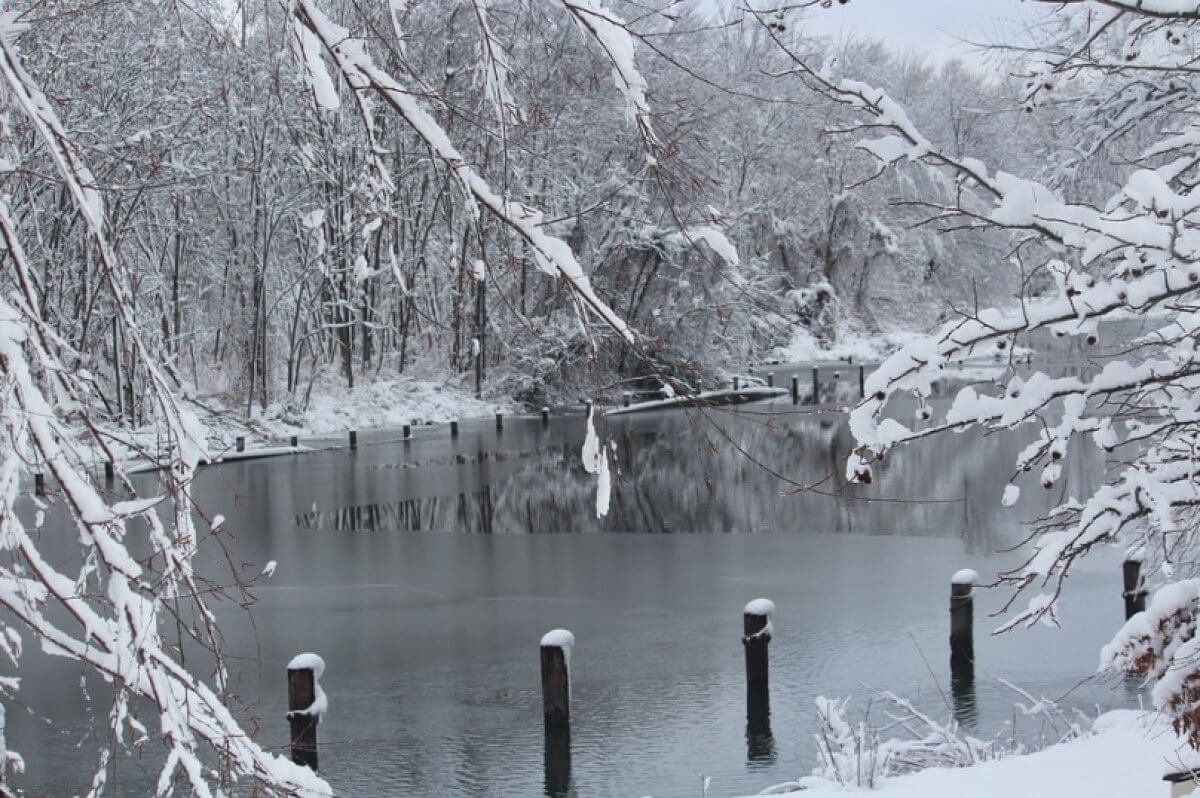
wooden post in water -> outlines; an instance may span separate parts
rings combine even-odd
[[[775,609],[773,602],[763,597],[747,603],[743,611],[743,635],[742,640],[745,651],[747,686],[747,722],[746,727],[747,757],[750,762],[774,761],[775,747],[770,725],[768,662],[768,648],[772,633],[771,615]]]
[[[626,391],[627,392],[622,392],[622,403],[624,407],[629,407],[631,404],[631,397],[630,392]]]
[[[298,448],[299,444],[298,436],[292,435],[289,439],[289,445],[293,448]]]
[[[1124,561],[1122,566],[1123,580],[1123,594],[1125,609],[1125,615],[1126,621],[1137,613],[1145,610],[1147,592],[1143,588],[1140,571],[1141,567],[1141,560],[1131,556]]]
[[[356,449],[358,444],[357,435],[357,431],[353,430],[348,431],[349,448],[352,450]]]
[[[859,364],[858,376],[860,399],[865,399],[865,366]]]
[[[544,725],[544,757],[545,794],[554,798],[567,795],[569,791],[571,766],[570,731],[570,653],[574,643],[574,636],[569,630],[555,629],[545,634],[540,641],[540,662]]]
[[[733,390],[736,391],[740,390],[740,377],[734,375],[732,385]]]
[[[496,430],[498,433],[503,431],[503,412],[498,412],[495,414]]]
[[[973,677],[974,658],[973,641],[973,587],[978,579],[978,574],[972,569],[964,569],[955,573],[952,578],[950,601],[950,639],[952,675],[967,676]]]
[[[46,496],[45,483],[45,478],[43,472],[38,472],[34,474],[34,491],[36,496]]]
[[[816,405],[820,403],[819,394],[819,367],[814,366],[812,370],[812,404]]]
[[[458,437],[459,431],[459,425],[457,420],[450,420],[449,425],[450,433],[452,438]]]
[[[767,707],[769,703],[768,648],[772,634],[771,615],[776,608],[769,599],[759,598],[748,603],[743,610],[743,635],[742,640],[745,651],[748,707],[753,708],[757,706]]]
[[[774,372],[767,372],[767,387],[774,387]]]
[[[291,757],[293,762],[307,766],[314,771],[318,771],[317,726],[328,705],[325,695],[319,684],[319,679],[325,670],[324,660],[316,654],[306,653],[295,656],[287,665],[288,712],[287,717],[290,725]]]
[[[550,411],[549,408],[545,406],[541,408],[541,420],[544,427],[549,424]]]
[[[799,402],[799,380],[798,376],[794,375],[791,378],[791,400],[793,405],[797,405]]]
[[[402,428],[402,432],[403,438],[406,442],[411,440],[411,424],[404,424]]]
[[[570,652],[574,644],[574,635],[566,629],[556,629],[548,632],[541,638],[540,647],[541,681],[544,713],[544,727],[546,735],[557,734],[569,734],[570,720],[570,688],[569,665]]]
[[[235,439],[235,450],[238,452],[245,452],[245,436],[237,436]]]

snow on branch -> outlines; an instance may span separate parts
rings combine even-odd
[[[400,116],[424,142],[458,182],[474,215],[480,204],[521,238],[534,254],[537,265],[545,273],[564,278],[572,289],[581,317],[586,310],[596,315],[631,344],[635,341],[634,332],[612,308],[597,295],[570,247],[566,242],[545,232],[542,225],[543,215],[540,211],[502,197],[470,166],[454,146],[446,132],[408,89],[392,76],[374,64],[362,40],[351,37],[346,29],[334,23],[310,0],[297,0],[294,13],[298,28],[315,34],[355,96],[374,152],[382,151],[375,137],[368,99],[376,95]]]
[[[193,416],[180,411],[140,334],[129,295],[131,276],[107,239],[98,185],[45,97],[23,67],[9,29],[0,31],[0,79],[5,85],[8,104],[29,121],[35,142],[44,148],[96,247],[102,279],[118,325],[154,400],[157,421],[171,443],[169,468],[164,475],[175,512],[169,528],[156,510],[163,496],[137,498],[110,505],[91,483],[77,433],[81,425],[91,445],[112,455],[90,412],[91,378],[78,367],[78,355],[41,319],[34,274],[6,199],[0,197],[0,229],[17,291],[0,300],[0,383],[6,400],[0,404],[0,425],[5,443],[0,452],[0,605],[8,611],[3,634],[5,654],[18,659],[20,634],[8,624],[14,621],[36,638],[46,652],[73,658],[116,687],[109,732],[118,744],[141,743],[148,732],[130,713],[130,699],[145,699],[156,708],[165,755],[157,792],[170,793],[178,774],[196,796],[219,794],[230,781],[250,781],[254,790],[270,795],[329,795],[329,786],[312,772],[264,750],[241,728],[223,700],[226,679],[214,617],[201,598],[211,591],[193,572],[196,538],[189,492],[192,473],[204,453],[204,434]],[[33,459],[54,479],[73,521],[83,556],[74,551],[59,564],[41,550],[17,511],[21,474]],[[187,632],[211,652],[215,689],[186,669],[160,634],[169,613],[189,605],[198,623]],[[138,527],[145,528],[153,556],[139,563],[125,543]],[[102,790],[111,750],[102,751],[92,793]],[[141,521],[137,528],[126,525],[132,517]],[[224,765],[214,770],[211,761],[221,758]],[[16,683],[6,679],[2,689],[13,689]]]
[[[1098,547],[1113,545],[1150,554],[1164,583],[1149,611],[1130,620],[1104,652],[1103,665],[1156,678],[1155,703],[1176,718],[1176,728],[1200,746],[1200,642],[1195,635],[1196,576],[1200,518],[1200,191],[1195,178],[1200,158],[1200,129],[1190,48],[1200,16],[1197,0],[1094,0],[1108,9],[1099,15],[1062,9],[1063,31],[1035,59],[1026,88],[1031,113],[1038,95],[1061,91],[1067,82],[1078,97],[1058,96],[1058,109],[1075,104],[1078,141],[1064,142],[1063,184],[1072,187],[1072,159],[1093,157],[1119,139],[1139,149],[1128,159],[1111,152],[1105,161],[1122,163],[1123,172],[1103,202],[1074,201],[1045,181],[1006,173],[979,159],[954,155],[925,136],[900,105],[879,88],[811,67],[776,38],[791,63],[784,73],[852,112],[852,122],[836,132],[859,136],[858,147],[875,159],[880,172],[906,160],[952,175],[955,199],[918,198],[937,223],[960,219],[967,227],[1022,231],[1024,252],[1045,252],[1038,271],[1052,280],[1038,297],[1023,295],[1015,308],[971,310],[888,357],[866,381],[864,399],[851,411],[850,429],[858,445],[846,464],[847,479],[870,483],[873,469],[896,446],[975,426],[992,431],[1027,430],[1030,440],[1014,461],[1014,476],[1033,471],[1044,488],[1062,490],[1063,502],[1033,525],[1022,565],[999,576],[1020,592],[1036,593],[1000,627],[1055,621],[1056,603],[1076,562]],[[1076,337],[1092,347],[1106,331],[1100,321],[1152,316],[1163,320],[1137,341],[1119,342],[1123,353],[1084,372],[1084,376],[1010,373],[990,386],[962,387],[948,407],[937,412],[929,402],[948,365],[974,356],[1011,354],[1035,330]],[[1103,485],[1080,496],[1065,476],[1064,463],[1071,448],[1086,443],[1113,454]],[[917,398],[917,424],[905,422],[890,401],[897,396]],[[995,497],[1007,507],[1021,500],[1017,484],[1008,484]],[[770,35],[769,18],[758,15]]]
[[[625,98],[628,118],[636,125],[639,132],[652,151],[661,146],[651,123],[649,103],[647,97],[647,82],[637,66],[635,56],[636,48],[635,41],[624,20],[592,0],[560,0],[580,29],[596,41],[603,50],[612,64],[614,81],[618,89]]]

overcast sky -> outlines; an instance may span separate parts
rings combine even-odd
[[[932,59],[943,60],[957,56],[970,60],[970,48],[958,43],[959,39],[994,43],[1005,28],[1012,28],[1012,20],[1030,19],[1046,12],[1046,5],[1026,0],[850,0],[845,4],[834,2],[829,9],[814,8],[806,14],[805,30],[836,37],[847,34],[878,37],[897,47],[913,47],[926,51]]]

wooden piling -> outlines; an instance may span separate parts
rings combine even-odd
[[[299,439],[297,435],[292,435],[289,439],[289,443],[290,447],[294,448],[298,448],[299,444]]]
[[[541,407],[541,421],[544,426],[549,424],[550,411],[548,407]]]
[[[555,629],[545,634],[540,641],[540,662],[544,725],[544,794],[550,798],[567,798],[570,794],[571,768],[570,715],[570,653],[574,643],[574,634],[564,629]]]
[[[791,379],[791,398],[793,406],[799,404],[799,376],[793,375]]]
[[[318,681],[324,669],[324,662],[318,655],[302,654],[290,660],[287,671],[288,709],[291,744],[291,757],[294,762],[318,771],[318,752],[317,727],[324,709],[324,695],[319,686]]]
[[[865,399],[865,366],[859,364],[858,373],[858,378],[860,399]]]
[[[1124,561],[1122,566],[1123,580],[1123,594],[1126,621],[1137,613],[1145,610],[1147,593],[1143,588],[1141,577],[1141,560],[1131,557]]]
[[[811,376],[812,384],[812,404],[816,405],[820,403],[819,394],[819,371],[818,367],[813,367]]]
[[[734,391],[740,390],[740,377],[734,376],[732,382],[732,387]]]
[[[768,371],[766,380],[768,387],[774,387],[774,374]]]
[[[357,448],[358,442],[357,435],[357,431],[351,429],[348,433],[349,448],[353,450]]]
[[[34,491],[36,496],[46,496],[45,481],[44,473],[38,472],[34,474]]]
[[[768,657],[768,648],[772,634],[772,627],[770,617],[776,607],[769,599],[759,598],[748,603],[743,610],[743,635],[742,640],[745,651],[748,707],[765,706],[769,700]]]
[[[238,452],[245,452],[245,436],[237,436],[235,440],[235,450]]]
[[[495,415],[496,432],[502,432],[503,428],[503,413],[498,411]]]
[[[973,588],[979,575],[971,569],[964,569],[955,573],[952,578],[950,600],[950,632],[951,666],[952,674],[973,674],[974,659],[973,640]]]
[[[459,431],[459,424],[457,420],[450,420],[449,425],[450,433],[452,438],[458,437]]]
[[[622,403],[624,407],[629,407],[631,404],[631,396],[629,392],[622,392]]]
[[[570,686],[569,665],[570,651],[574,644],[574,636],[566,629],[556,629],[544,634],[540,643],[541,682],[543,701],[544,728],[546,736],[569,734],[570,724]]]

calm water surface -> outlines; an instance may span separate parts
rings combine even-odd
[[[740,412],[662,413],[609,420],[619,469],[608,519],[594,519],[594,482],[579,465],[582,419],[508,420],[500,437],[491,422],[466,422],[453,442],[445,426],[420,428],[413,443],[398,442],[394,433],[360,435],[360,449],[225,464],[202,471],[195,493],[201,509],[226,516],[225,534],[205,539],[201,567],[217,576],[232,562],[248,579],[276,559],[277,574],[255,586],[251,615],[228,603],[219,609],[246,716],[266,745],[286,747],[285,663],[295,653],[312,649],[325,657],[331,709],[320,729],[322,770],[342,796],[535,796],[545,794],[537,644],[544,631],[561,626],[574,631],[572,793],[581,796],[699,796],[701,773],[712,778],[712,795],[746,793],[808,773],[813,765],[814,697],[851,695],[862,709],[876,688],[906,695],[940,718],[949,717],[947,615],[949,574],[968,565],[988,576],[1015,559],[999,553],[1022,537],[1021,517],[998,505],[1021,441],[953,434],[892,454],[873,487],[846,487],[839,475],[850,438],[839,418],[780,403],[748,406]],[[1061,614],[1066,628],[986,636],[1007,593],[988,590],[978,602],[976,706],[959,710],[978,736],[1037,731],[1040,722],[1014,714],[1015,695],[997,677],[1087,711],[1137,702],[1127,685],[1078,681],[1094,670],[1100,648],[1122,620],[1116,554],[1089,562],[1074,577]],[[80,668],[29,651],[20,698],[51,722],[9,709],[9,743],[29,759],[28,789],[56,795],[86,790],[95,757],[80,704]],[[769,596],[778,606],[771,652],[771,742],[747,745],[740,615],[745,602]],[[156,752],[141,761],[121,755],[110,781],[113,795],[143,795]],[[1089,452],[1068,464],[1085,481],[1103,464]],[[105,718],[104,687],[87,682],[96,717]]]

